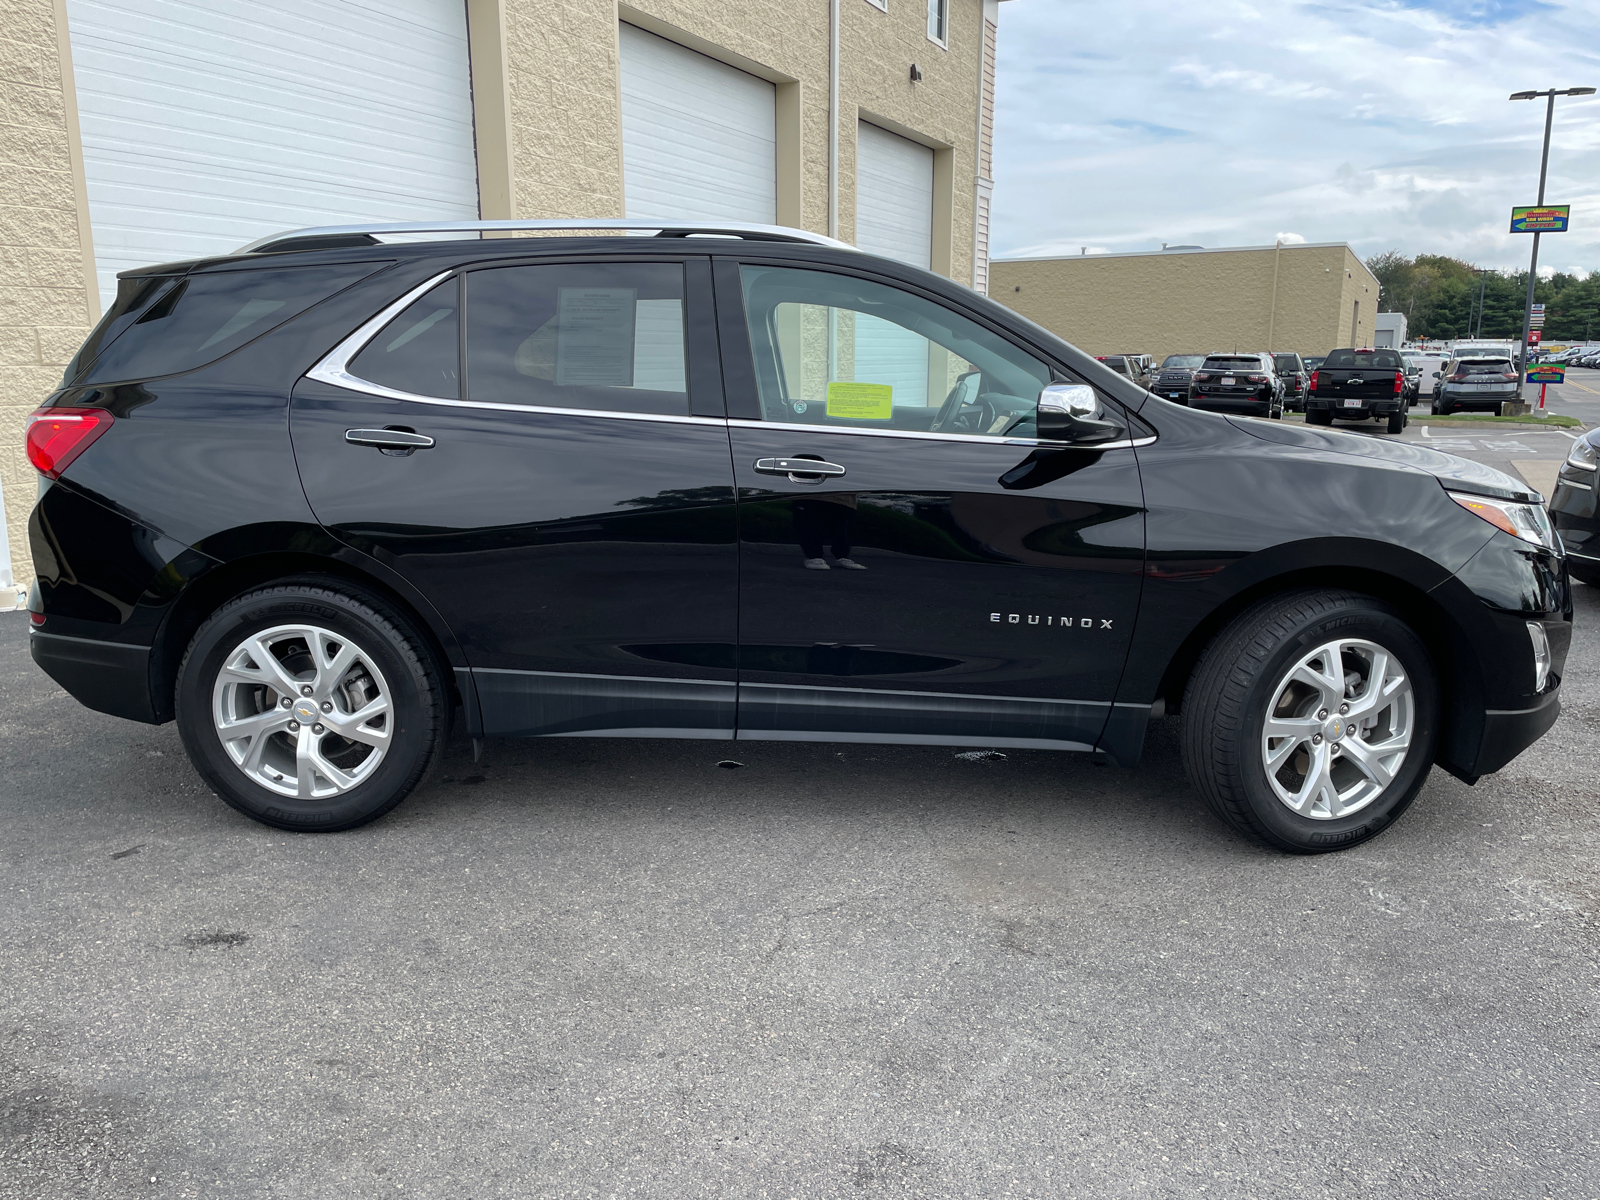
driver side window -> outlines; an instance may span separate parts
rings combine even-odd
[[[999,435],[1033,415],[1040,390],[1051,381],[1050,368],[1037,359],[942,305],[893,287],[845,275],[794,268],[747,266],[742,268],[744,297],[764,419],[776,422],[947,433]]]

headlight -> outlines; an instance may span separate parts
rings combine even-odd
[[[1597,460],[1596,450],[1585,437],[1574,441],[1570,454],[1567,458],[1567,465],[1580,469],[1591,471],[1595,471],[1600,464]]]
[[[1447,492],[1451,499],[1470,512],[1505,532],[1536,545],[1559,552],[1559,546],[1552,526],[1542,505],[1513,502],[1453,492]]]

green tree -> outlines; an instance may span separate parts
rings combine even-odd
[[[1476,327],[1483,337],[1516,339],[1521,336],[1527,285],[1527,272],[1482,271],[1472,264],[1443,255],[1419,255],[1411,259],[1392,249],[1366,261],[1382,287],[1383,310],[1405,313],[1412,338],[1449,339],[1468,336],[1480,286],[1483,294],[1482,316]],[[1600,271],[1583,276],[1560,273],[1536,283],[1535,302],[1546,304],[1545,340],[1568,342],[1600,337]]]

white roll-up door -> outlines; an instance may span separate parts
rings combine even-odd
[[[860,249],[928,269],[931,265],[933,181],[933,150],[864,121],[858,125],[857,164],[856,244]],[[930,346],[925,338],[888,322],[864,316],[858,322],[855,348],[857,376],[891,384],[896,405],[920,406],[944,400],[942,393],[930,398]]]
[[[625,212],[630,219],[735,220],[774,224],[776,217],[776,96],[774,84],[624,23],[621,27],[621,84]]]
[[[863,250],[927,269],[931,266],[934,150],[864,121],[858,126],[857,161],[856,245]]]
[[[226,253],[262,235],[301,226],[371,221],[475,219],[479,213],[465,11],[459,0],[66,0],[92,229],[103,304],[115,293],[115,272],[148,264]]]

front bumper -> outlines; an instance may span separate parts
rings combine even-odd
[[[96,711],[147,723],[160,723],[151,699],[148,647],[96,640],[32,630],[30,634],[30,653],[37,664],[79,702]]]
[[[1515,710],[1485,710],[1482,736],[1474,769],[1478,775],[1486,775],[1500,770],[1541,737],[1552,727],[1561,712],[1559,684],[1542,696],[1534,707]]]

